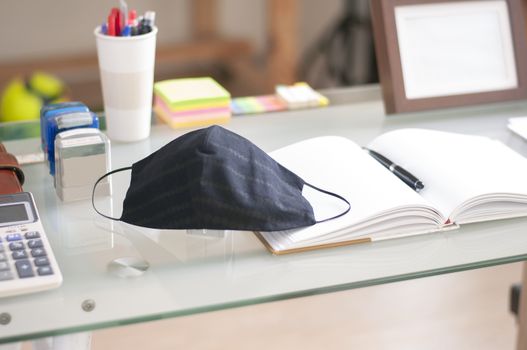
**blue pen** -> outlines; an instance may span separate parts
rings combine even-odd
[[[131,36],[132,34],[132,27],[130,25],[126,25],[123,29],[121,33],[121,36]]]
[[[107,23],[103,23],[101,26],[101,30],[102,34],[107,35],[108,33],[108,28]]]

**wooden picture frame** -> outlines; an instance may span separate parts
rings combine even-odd
[[[527,49],[521,0],[370,0],[372,20],[379,75],[387,114],[416,111],[527,98]]]

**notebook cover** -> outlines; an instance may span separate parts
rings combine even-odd
[[[282,255],[294,253],[303,252],[321,249],[328,248],[339,247],[349,245],[359,244],[364,243],[370,243],[372,242],[371,238],[363,238],[346,241],[329,243],[325,244],[321,244],[297,248],[282,250],[275,250],[268,242],[265,238],[263,238],[259,232],[254,232],[256,236],[269,251],[270,252],[275,255]]]
[[[379,241],[397,239],[443,232],[454,230],[459,228],[459,225],[455,224],[450,224],[431,230],[398,234],[390,236],[378,238],[377,239],[370,237],[363,237],[339,242],[323,243],[304,247],[280,250],[275,250],[263,236],[258,232],[254,232],[257,237],[270,252],[275,255],[283,255],[293,253],[309,251],[321,249],[366,243],[373,243]]]

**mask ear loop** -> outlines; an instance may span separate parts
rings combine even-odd
[[[93,187],[91,200],[93,209],[100,215],[104,217],[112,220],[119,221],[120,219],[108,216],[102,213],[95,207],[94,198],[96,188],[99,183],[104,179],[109,176],[119,172],[132,169],[131,165],[130,167],[119,168],[109,172],[100,177],[95,183]],[[349,212],[351,208],[351,203],[343,197],[335,193],[324,190],[317,187],[306,182],[304,184],[316,190],[329,195],[337,198],[343,201],[348,205],[347,209],[335,216],[321,220],[315,222],[320,223],[341,217]]]
[[[126,167],[113,170],[105,174],[98,179],[95,183],[93,187],[91,200],[93,209],[100,215],[104,217],[113,220],[118,221],[121,219],[108,216],[102,213],[95,207],[94,198],[96,188],[99,183],[104,179],[109,176],[118,172],[119,172],[132,169],[131,165],[130,167]]]
[[[350,202],[343,197],[335,193],[324,190],[305,182],[304,183],[304,184],[316,190],[329,195],[337,198],[347,203],[348,207],[346,210],[339,214],[335,216],[321,220],[315,222],[320,223],[334,219],[335,219],[342,216],[346,214],[350,211],[351,207],[351,206]]]

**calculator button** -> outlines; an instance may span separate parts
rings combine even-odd
[[[37,266],[46,266],[50,264],[48,258],[46,257],[38,257],[34,259],[34,264]]]
[[[27,252],[24,250],[17,250],[12,253],[13,260],[14,259],[24,259],[28,257]]]
[[[0,271],[0,281],[8,280],[13,279],[13,275],[12,275],[11,271]]]
[[[3,261],[1,262],[0,263],[0,271],[9,270],[9,264],[7,262]]]
[[[6,240],[9,241],[15,241],[22,240],[22,236],[20,234],[16,233],[11,233],[13,234],[9,234],[6,236]]]
[[[22,278],[33,277],[34,273],[31,264],[28,260],[21,260],[16,262],[15,263],[16,269],[19,277]]]
[[[47,255],[44,249],[42,248],[31,249],[31,255],[34,257],[46,256]]]
[[[4,247],[1,243],[0,245],[0,252],[3,252],[4,251]]]
[[[25,248],[24,243],[19,241],[17,241],[9,243],[9,247],[11,251],[22,250]]]
[[[0,251],[0,261],[4,261],[7,260],[7,257],[5,253],[1,253]]]
[[[36,240],[31,240],[27,243],[29,248],[40,248],[44,245],[43,244],[42,240],[38,239],[34,239]]]
[[[46,275],[50,275],[53,274],[53,271],[51,267],[49,266],[42,266],[37,268],[38,275],[42,276]]]
[[[25,234],[25,238],[27,239],[31,239],[40,238],[40,236],[39,232],[35,231],[30,231],[32,232],[28,232]]]

